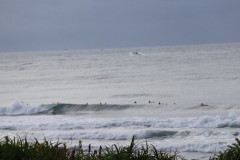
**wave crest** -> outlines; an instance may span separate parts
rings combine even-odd
[[[10,106],[4,107],[0,107],[0,115],[30,115],[44,113],[48,113],[48,112],[50,108],[49,106],[33,106],[26,104],[22,103],[24,102],[14,101]]]

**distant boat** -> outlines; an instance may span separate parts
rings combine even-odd
[[[142,55],[137,51],[132,51],[132,54],[137,55]]]

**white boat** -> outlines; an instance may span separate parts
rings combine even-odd
[[[142,55],[137,51],[132,51],[132,54],[137,55]]]

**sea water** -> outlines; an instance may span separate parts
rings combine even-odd
[[[235,138],[239,137],[240,119],[240,44],[235,42],[230,44],[196,45],[115,49],[78,50],[62,50],[56,51],[0,53],[0,137],[8,136],[12,137],[16,136],[34,138],[41,140],[45,138],[52,141],[65,141],[70,148],[78,145],[78,141],[82,139],[84,148],[90,144],[96,148],[113,144],[124,145],[130,144],[132,136],[136,137],[137,144],[147,142],[164,151],[177,151],[188,157],[200,158],[204,155],[206,160],[210,155],[225,150],[227,146],[235,142]],[[140,54],[131,54],[136,50]]]

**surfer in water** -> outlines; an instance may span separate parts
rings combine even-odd
[[[53,114],[55,115],[56,113],[56,108],[53,108],[52,113]]]
[[[154,101],[150,101],[149,99],[148,103],[156,103]]]
[[[142,55],[137,51],[132,51],[132,54],[135,55]]]
[[[199,105],[204,106],[209,106],[206,104],[202,103]]]

